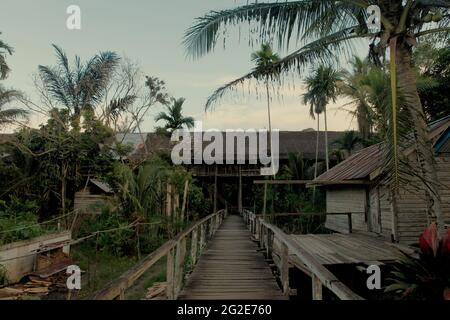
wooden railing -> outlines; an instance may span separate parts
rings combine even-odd
[[[352,234],[353,230],[352,215],[357,214],[364,214],[361,212],[329,212],[325,213],[317,212],[298,212],[296,213],[273,213],[269,215],[266,215],[274,219],[282,217],[301,217],[322,216],[346,216],[347,220],[348,232]],[[264,214],[260,214],[256,216],[264,219]]]
[[[243,210],[243,216],[250,230],[254,236],[259,242],[261,248],[265,249],[268,256],[272,257],[276,255],[279,259],[278,265],[283,291],[287,296],[289,293],[289,271],[290,255],[293,255],[300,260],[311,276],[312,284],[313,300],[322,300],[322,288],[325,287],[335,294],[340,300],[363,300],[363,298],[356,294],[343,283],[332,273],[315,259],[313,255],[299,247],[292,238],[277,227],[267,222],[261,217],[247,210]],[[273,243],[277,243],[276,248]]]
[[[89,298],[92,300],[105,300],[124,299],[126,290],[132,286],[144,273],[161,259],[167,256],[166,281],[167,287],[166,294],[168,299],[172,300],[176,299],[181,291],[185,274],[184,269],[187,257],[190,257],[191,266],[195,266],[198,258],[202,250],[215,233],[227,215],[227,210],[221,210],[204,218],[193,224],[180,233],[174,238],[169,240],[160,247],[145,258],[137,265],[123,274],[117,279],[111,282],[105,287],[94,294]],[[187,245],[189,238],[189,255],[187,255],[188,250]]]

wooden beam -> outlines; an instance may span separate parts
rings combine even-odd
[[[180,292],[183,284],[184,274],[184,268],[186,253],[186,238],[182,238],[178,243],[176,248],[175,267],[175,278],[174,295],[174,299],[177,299]]]
[[[264,184],[264,190],[263,207],[263,214],[262,212],[264,219],[266,215],[267,196],[267,184]]]
[[[345,180],[333,181],[313,180],[255,180],[253,184],[262,185],[307,185],[311,186],[318,185],[353,185],[370,184],[370,181],[360,180]]]
[[[174,300],[175,277],[175,249],[173,248],[168,252],[167,256],[166,269],[166,281],[167,285],[166,290],[166,295],[168,300]]]
[[[322,291],[323,286],[321,280],[314,274],[312,274],[312,296],[313,300],[323,300]]]
[[[283,292],[285,295],[289,295],[290,291],[289,282],[289,250],[286,244],[282,243],[281,247],[281,265],[280,269],[282,288],[283,288]]]
[[[274,234],[274,235],[280,242],[285,243],[289,250],[290,254],[296,255],[315,276],[319,279],[323,286],[328,288],[342,300],[362,300],[362,298],[351,290],[344,284],[332,273],[325,267],[321,264],[308,252],[299,247],[292,238],[284,233],[281,229],[262,220],[260,224],[271,230]]]
[[[189,187],[189,180],[186,180],[185,183],[184,187],[183,200],[181,211],[181,221],[184,221],[185,217],[186,208],[187,204],[187,200]]]
[[[191,243],[191,250],[190,254],[191,258],[192,266],[196,266],[195,265],[197,261],[198,243],[198,228],[197,228],[192,232]]]
[[[306,212],[302,213],[277,213],[271,214],[271,217],[277,218],[278,217],[286,217],[305,216],[320,216],[331,215],[329,216],[335,215],[339,215],[346,216],[356,214],[360,214],[360,212],[351,212],[353,213],[347,212],[325,213],[326,212],[324,212]],[[262,215],[256,215],[256,217],[265,217]]]

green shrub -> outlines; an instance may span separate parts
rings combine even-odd
[[[16,241],[27,240],[44,234],[45,232],[39,224],[38,226],[38,216],[36,214],[40,207],[33,201],[29,201],[27,200],[23,201],[14,196],[11,196],[8,202],[0,200],[0,244],[10,243]]]

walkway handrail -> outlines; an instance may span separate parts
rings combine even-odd
[[[166,275],[167,289],[166,293],[168,299],[176,299],[180,292],[183,284],[184,268],[186,258],[187,240],[191,236],[190,247],[190,255],[192,266],[196,264],[198,256],[208,241],[215,233],[227,215],[227,210],[221,210],[192,224],[172,239],[169,240],[156,250],[151,253],[135,266],[126,272],[90,297],[91,300],[105,300],[124,299],[125,291],[133,285],[135,281],[141,277],[144,273],[161,259],[167,256],[167,264]]]
[[[260,241],[261,247],[265,248],[271,255],[273,248],[273,242],[275,238],[282,244],[282,251],[280,255],[281,259],[281,280],[284,290],[288,290],[287,276],[287,267],[290,253],[298,257],[310,272],[312,276],[313,292],[313,299],[318,300],[322,300],[322,286],[326,287],[342,300],[363,300],[363,298],[355,293],[350,289],[325,267],[321,264],[309,253],[298,247],[293,239],[277,227],[265,221],[253,213],[247,210],[243,210],[243,216],[251,231],[256,237]]]

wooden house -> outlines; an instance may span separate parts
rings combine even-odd
[[[114,196],[114,192],[108,184],[95,179],[89,179],[85,188],[75,194],[74,206],[74,210],[80,213],[95,214],[100,214],[103,206],[107,203],[110,198]]]
[[[375,234],[393,241],[408,244],[416,243],[420,235],[430,222],[427,212],[429,201],[423,185],[418,181],[409,181],[406,185],[402,185],[400,189],[396,207],[391,206],[390,195],[390,190],[383,181],[384,169],[383,144],[380,143],[361,150],[317,178],[314,184],[320,186],[326,190],[326,209],[328,213],[352,213],[352,220],[353,230]],[[447,223],[450,221],[450,139],[450,116],[434,123],[429,126],[429,136],[434,144],[435,157],[443,212]],[[346,216],[327,216],[326,227],[331,230],[343,233],[348,233],[348,222]],[[410,164],[417,165],[417,157],[413,147],[406,147],[403,151]]]

